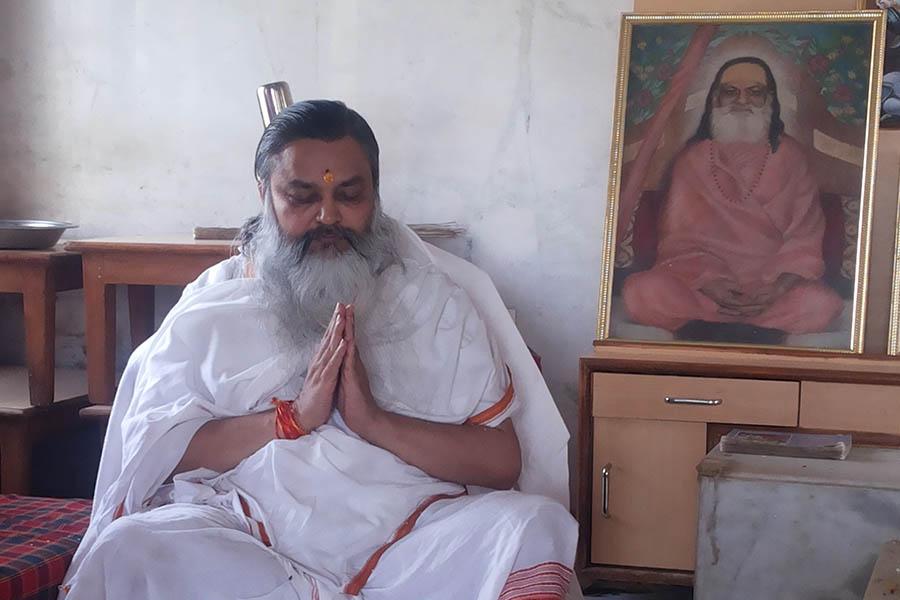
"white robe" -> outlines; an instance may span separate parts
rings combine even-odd
[[[225,474],[197,471],[177,477],[174,486],[162,485],[199,427],[208,420],[268,409],[271,397],[293,398],[303,384],[295,356],[277,350],[270,317],[260,304],[256,279],[242,278],[240,257],[212,269],[189,287],[156,334],[136,351],[123,375],[104,447],[91,525],[67,575],[65,588],[94,594],[80,568],[86,561],[88,574],[118,555],[101,542],[104,530],[121,514],[159,521],[159,504],[174,518],[173,509],[183,506],[194,528],[206,529],[196,512],[204,505],[236,516],[230,528],[240,527],[270,551],[286,569],[303,575],[291,579],[294,597],[303,597],[302,586],[314,586],[318,597],[337,597],[391,570],[389,559],[361,578],[372,558],[389,548],[402,522],[419,512],[415,528],[430,524],[452,502],[458,509],[456,528],[474,522],[461,507],[474,506],[473,499],[432,501],[466,492],[463,487],[435,479],[354,435],[334,412],[329,423],[299,440],[272,442]],[[425,246],[406,229],[402,251],[405,270],[397,268],[379,279],[379,298],[367,322],[375,324],[360,336],[368,342],[360,347],[375,398],[386,410],[439,422],[461,423],[497,408],[485,424],[494,425],[512,416],[524,454],[519,489],[565,501],[567,495],[566,432],[541,378],[487,277],[466,263]],[[560,561],[572,565],[575,524],[557,516]],[[516,391],[515,401],[497,407],[508,385],[508,364]],[[473,573],[473,589],[493,591]],[[517,495],[505,505],[529,504]],[[411,547],[412,535],[394,548]],[[500,556],[496,548],[487,547],[485,553]],[[522,539],[508,539],[507,545],[522,544]],[[378,597],[376,592],[363,590],[364,597]]]

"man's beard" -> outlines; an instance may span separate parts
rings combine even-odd
[[[275,336],[282,348],[311,354],[321,339],[338,303],[353,304],[357,330],[364,329],[367,307],[374,294],[377,275],[398,260],[396,245],[397,225],[376,206],[370,227],[362,235],[341,226],[319,226],[295,240],[288,237],[280,229],[269,200],[267,200],[259,230],[253,240],[251,257],[256,275],[260,279],[263,304],[275,318],[277,329]],[[315,241],[327,235],[340,236],[350,247],[344,251],[324,246],[317,251],[312,249]]]
[[[756,143],[764,141],[768,138],[772,115],[772,109],[771,102],[759,108],[749,107],[746,111],[734,110],[728,107],[716,107],[712,109],[711,123],[712,139],[722,143],[732,143],[739,142]]]

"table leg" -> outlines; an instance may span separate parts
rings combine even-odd
[[[154,316],[154,308],[155,288],[151,285],[128,285],[129,319],[132,351],[152,335],[155,329]]]
[[[115,298],[115,287],[104,282],[102,278],[102,259],[84,256],[84,289],[86,313],[86,341],[89,399],[94,404],[113,404],[115,389],[115,358],[116,350],[115,333],[116,329]]]
[[[14,421],[7,421],[0,424],[0,494],[17,494],[26,495],[30,493],[31,450],[30,437],[28,433],[28,423],[18,419]]]
[[[44,406],[52,404],[54,397],[55,359],[55,315],[56,295],[53,280],[45,269],[29,275],[23,287],[24,321],[26,344],[26,363],[28,374],[30,400],[31,404]]]

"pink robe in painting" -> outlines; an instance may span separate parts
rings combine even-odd
[[[693,320],[727,323],[737,322],[794,333],[823,332],[841,311],[844,304],[839,295],[821,281],[825,269],[822,248],[825,220],[815,183],[802,147],[792,138],[782,134],[777,152],[770,153],[768,143],[744,143],[724,144],[707,139],[687,146],[674,165],[669,193],[660,218],[657,263],[647,271],[634,274],[625,281],[623,293],[627,313],[633,321],[674,331]],[[803,279],[754,318],[723,314],[719,305],[699,290],[716,279],[730,280],[743,292],[752,293],[786,273],[798,275]]]

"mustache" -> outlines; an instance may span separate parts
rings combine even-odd
[[[350,246],[352,250],[365,258],[368,258],[362,250],[362,243],[361,236],[351,229],[338,225],[321,225],[307,232],[294,242],[293,246],[297,249],[298,255],[298,260],[301,261],[305,258],[313,242],[326,237],[338,237],[346,241]]]

